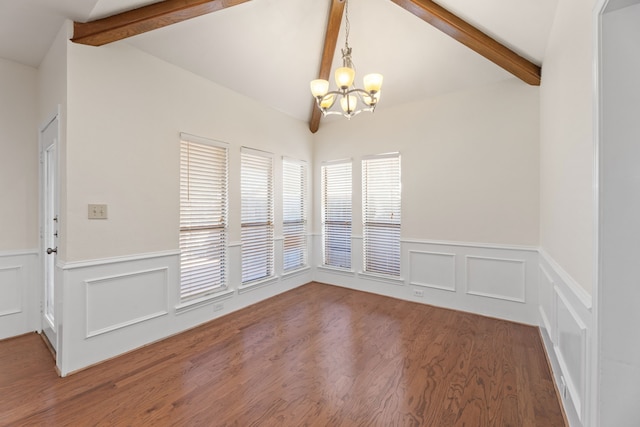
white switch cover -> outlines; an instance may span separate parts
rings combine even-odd
[[[107,205],[105,204],[89,204],[88,207],[88,219],[107,219]]]

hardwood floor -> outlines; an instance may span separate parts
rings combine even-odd
[[[56,376],[51,355],[38,335],[32,334],[0,342],[0,426],[87,426],[91,425],[154,426],[458,426],[565,426],[537,328],[315,283],[311,283],[200,327],[64,378]]]

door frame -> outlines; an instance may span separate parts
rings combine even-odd
[[[45,333],[45,286],[47,263],[47,257],[51,256],[46,253],[47,244],[45,233],[46,229],[45,222],[46,221],[45,214],[46,210],[45,203],[46,192],[45,159],[43,133],[53,122],[57,122],[56,147],[55,158],[56,174],[54,195],[55,199],[54,203],[59,212],[60,200],[60,163],[61,119],[61,105],[57,104],[56,112],[50,115],[42,124],[39,128],[38,138],[39,173],[39,246],[41,275],[40,273],[39,278],[38,292],[40,311],[38,320],[39,324],[38,330],[47,341],[51,340]],[[56,359],[56,365],[60,367],[60,348],[61,338],[60,334],[61,296],[59,280],[57,280],[56,267],[54,263],[53,271],[54,289],[54,320],[53,329],[55,342],[49,342],[55,351]]]

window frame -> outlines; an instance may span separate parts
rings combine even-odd
[[[308,219],[307,215],[308,209],[307,191],[308,181],[308,166],[306,161],[291,158],[284,156],[282,158],[282,225],[283,245],[282,262],[283,272],[287,273],[302,269],[308,266],[308,240],[307,235]],[[287,260],[288,256],[288,250],[301,253],[293,257],[300,261],[289,266]],[[291,210],[296,211],[295,219],[287,220],[287,213]],[[292,182],[288,182],[288,176],[296,175],[296,179]],[[288,205],[288,197],[293,197],[293,203]],[[289,166],[298,170],[288,172],[287,167]],[[291,247],[288,248],[288,241],[292,241]],[[293,228],[293,231],[288,232],[286,228]],[[296,227],[300,230],[295,231]]]
[[[402,200],[401,157],[399,152],[376,155],[362,157],[362,216],[363,238],[363,263],[362,268],[364,273],[378,275],[397,279],[401,277],[402,270],[401,249],[401,223]],[[395,166],[398,175],[393,177],[396,181],[391,181],[389,175]],[[384,171],[385,176],[370,176],[376,171]],[[389,163],[395,159],[397,166]],[[389,219],[383,218],[390,214]]]
[[[184,303],[216,295],[228,289],[228,242],[229,226],[228,222],[229,194],[229,145],[223,142],[184,133],[180,133],[180,180],[179,225],[179,246],[180,250],[179,271],[178,302]],[[224,158],[221,162],[208,164],[199,163],[200,172],[199,179],[203,179],[202,169],[203,165],[212,168],[223,167],[223,172],[209,170],[207,174],[219,180],[220,186],[216,187],[217,193],[205,195],[218,199],[219,205],[213,215],[221,215],[218,223],[214,223],[215,218],[211,218],[210,225],[183,225],[188,222],[194,223],[203,221],[202,215],[194,212],[191,206],[183,205],[183,188],[186,173],[188,193],[191,193],[191,177],[194,172],[190,167],[197,157],[191,155],[191,149],[192,145],[204,152],[210,149],[223,150],[215,154],[208,152],[209,156],[215,156]],[[211,274],[212,269],[197,268],[192,261],[195,256],[202,256],[203,248],[196,248],[197,244],[185,245],[186,236],[190,233],[207,232],[219,232],[218,243],[214,245],[215,239],[207,243],[211,247],[203,249],[207,251],[213,249],[218,257],[219,268],[213,276],[220,280],[209,286],[203,286],[203,291],[195,291],[194,278],[187,279],[187,270],[191,269],[191,275]],[[185,143],[187,151],[186,165],[188,169],[184,169],[184,154]],[[191,282],[191,286],[186,286],[187,282]],[[203,193],[198,196],[203,197]],[[188,256],[191,260],[187,261]]]
[[[322,238],[322,266],[330,268],[348,271],[352,271],[353,244],[352,246],[353,225],[353,158],[325,162],[321,163],[321,216]],[[340,199],[340,195],[331,190],[335,187],[349,193],[342,195],[342,202],[336,201],[335,206],[341,207],[348,207],[348,214],[344,218],[340,218],[345,212],[339,214],[328,204],[335,204],[327,199],[332,198]],[[348,178],[343,181],[336,181],[329,187],[327,182],[329,170],[348,166],[348,172],[337,170],[333,172],[339,177],[348,174]],[[328,232],[333,228],[339,229],[344,226],[344,231]],[[332,245],[342,249],[343,255],[339,255],[340,249],[331,250]],[[333,193],[329,196],[329,190]]]
[[[275,277],[274,192],[274,157],[273,153],[246,147],[241,147],[240,165],[240,187],[241,209],[240,225],[241,237],[241,286],[250,286],[271,279]],[[250,179],[245,169],[251,165],[244,162],[247,157],[255,158],[252,162],[258,165],[257,158],[267,159],[268,166],[267,171],[266,187],[261,189],[254,186],[253,191],[266,190],[266,201],[265,210],[266,214],[257,221],[245,221],[256,214],[255,205],[253,215],[248,212],[247,196],[245,192],[250,190],[245,186],[251,182],[252,186],[262,182],[258,179]],[[259,244],[263,243],[267,253],[263,253],[264,260],[259,256],[248,257],[249,243],[255,251],[255,243]],[[260,233],[260,228],[265,228],[266,239],[262,242],[258,239],[247,239],[246,235],[254,233]],[[261,268],[260,263],[264,264],[265,275],[256,275],[255,271]]]

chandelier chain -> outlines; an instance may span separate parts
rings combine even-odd
[[[348,49],[349,47],[349,42],[348,44],[349,38],[350,29],[349,12],[349,1],[345,0],[345,48]]]

